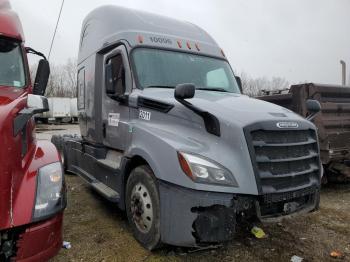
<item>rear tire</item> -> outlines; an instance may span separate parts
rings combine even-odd
[[[156,182],[156,180],[152,171],[148,166],[144,165],[136,168],[132,171],[126,185],[126,209],[128,220],[132,228],[133,234],[137,241],[144,247],[149,250],[153,250],[160,247],[161,242],[160,237],[160,209],[159,194]]]
[[[61,153],[63,149],[64,144],[64,140],[62,136],[60,135],[52,135],[51,140],[52,143],[56,146],[57,150]]]
[[[63,166],[64,172],[67,172],[67,154],[66,150],[65,145],[66,140],[75,138],[71,135],[53,135],[51,139],[51,141],[56,147],[61,157],[62,164]]]

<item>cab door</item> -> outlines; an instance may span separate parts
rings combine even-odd
[[[131,73],[129,64],[127,51],[124,45],[120,45],[104,56],[104,89],[102,93],[102,125],[103,141],[104,145],[117,150],[124,151],[129,141],[129,109],[127,101],[127,95],[131,92],[132,88]]]

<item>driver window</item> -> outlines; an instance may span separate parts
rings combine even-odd
[[[118,55],[110,59],[109,63],[112,65],[112,80],[115,86],[116,90],[125,90],[125,72],[123,64],[123,60],[121,55]]]

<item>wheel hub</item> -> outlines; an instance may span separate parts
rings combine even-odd
[[[135,185],[132,191],[131,198],[131,206],[130,204],[131,210],[132,218],[134,222],[138,229],[143,233],[148,233],[151,228],[153,220],[153,207],[151,198],[148,190],[141,182]]]

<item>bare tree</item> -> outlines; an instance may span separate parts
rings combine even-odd
[[[75,97],[76,96],[77,78],[77,67],[76,60],[70,59],[69,58],[67,62],[64,66],[63,64],[63,72],[65,77],[64,82],[66,89],[67,96],[71,97]]]
[[[245,72],[242,72],[240,76],[242,81],[243,93],[250,96],[255,96],[262,95],[263,91],[278,90],[285,89],[289,88],[289,83],[285,78],[277,77],[272,77],[271,79],[265,78],[267,77],[254,78]]]

